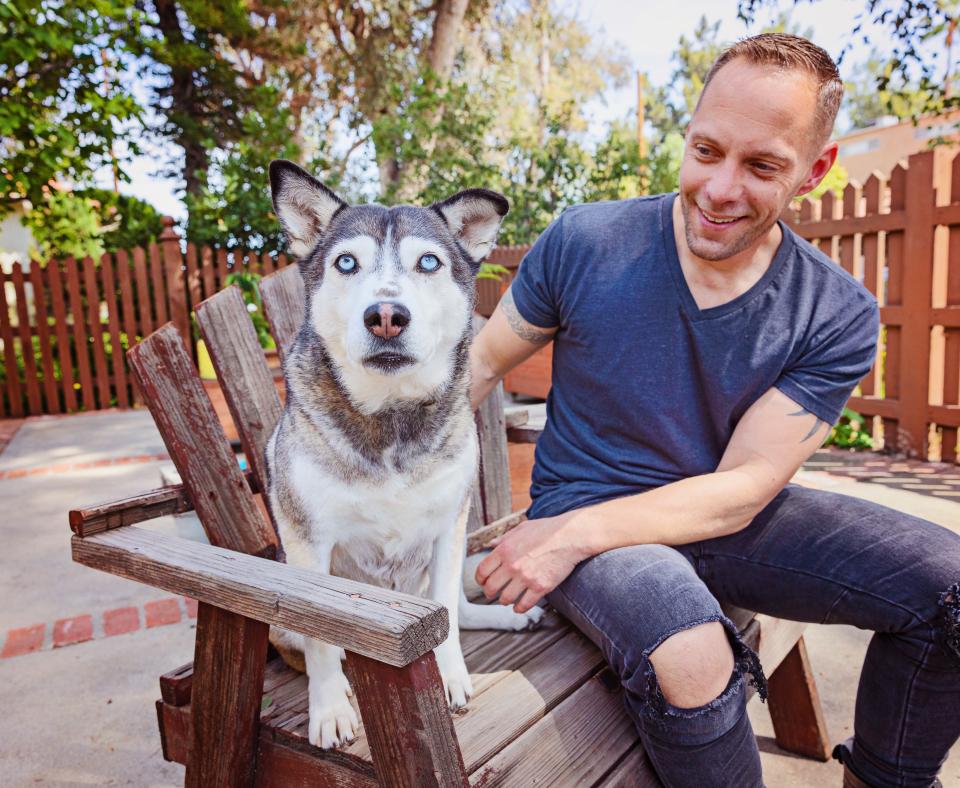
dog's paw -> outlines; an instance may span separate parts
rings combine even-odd
[[[441,678],[450,709],[455,712],[465,709],[469,700],[473,694],[473,689],[469,674],[465,666],[462,664],[456,668],[446,671],[441,670]]]
[[[543,608],[536,605],[523,614],[518,614],[526,619],[526,625],[522,628],[529,630],[534,630],[538,628],[544,616],[545,612]]]
[[[308,738],[311,744],[327,750],[352,742],[360,725],[358,718],[348,698],[350,691],[349,685],[345,680],[342,686],[324,688],[319,691],[310,693]]]

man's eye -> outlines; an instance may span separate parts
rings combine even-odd
[[[704,156],[709,156],[711,153],[710,149],[706,147],[701,145],[695,146],[695,150],[699,155]]]
[[[432,254],[425,254],[419,258],[417,266],[418,270],[429,273],[436,272],[441,266],[439,258]]]
[[[355,273],[358,269],[358,264],[355,258],[349,254],[341,254],[336,260],[334,264],[338,271],[345,274],[350,274]]]

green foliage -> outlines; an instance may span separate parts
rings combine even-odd
[[[912,85],[904,82],[895,72],[895,63],[881,55],[877,50],[872,50],[866,61],[857,65],[853,70],[851,79],[845,83],[844,101],[849,122],[849,130],[862,129],[873,125],[884,116],[891,116],[901,120],[921,115],[927,107],[928,96]],[[886,80],[886,87],[878,90],[878,79]]]
[[[823,445],[858,450],[871,450],[873,446],[872,438],[864,429],[864,420],[861,415],[849,408],[844,408],[839,421],[831,430]]]
[[[76,184],[86,184],[99,164],[110,162],[119,142],[126,141],[128,151],[137,152],[133,139],[141,117],[141,108],[121,83],[117,75],[130,53],[130,39],[138,35],[140,16],[131,0],[0,0],[0,139],[0,180],[3,184],[0,215],[9,211],[15,201],[26,198],[35,206],[42,205],[49,182],[66,177]]]
[[[263,306],[258,284],[261,278],[259,274],[246,271],[239,271],[228,274],[225,280],[226,286],[236,285],[240,290],[255,328],[261,347],[266,348],[273,348],[275,344],[270,333],[269,326],[263,312]]]
[[[120,194],[107,189],[97,188],[89,188],[74,192],[80,197],[90,200],[98,214],[102,232],[101,240],[106,251],[129,250],[137,246],[144,247],[156,241],[163,229],[162,216],[152,205],[141,199],[133,196]]]
[[[72,192],[47,191],[39,202],[26,214],[24,223],[30,229],[35,245],[31,252],[32,256],[44,262],[55,257],[73,256],[79,259],[88,256],[97,259],[105,250],[104,238],[105,232],[98,210],[92,199]]]

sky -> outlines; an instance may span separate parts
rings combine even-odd
[[[711,21],[721,20],[720,40],[731,41],[759,30],[777,15],[775,11],[762,13],[755,28],[748,30],[736,16],[737,0],[649,0],[628,4],[620,0],[559,0],[560,7],[573,14],[608,45],[626,53],[635,71],[646,72],[652,84],[664,84],[674,69],[670,59],[681,35],[691,36],[700,17],[704,15]],[[862,0],[819,0],[794,4],[791,0],[781,0],[780,9],[791,9],[791,17],[802,29],[813,28],[814,40],[836,58],[848,40],[857,15],[867,4]],[[120,185],[121,191],[148,200],[159,210],[178,219],[185,219],[185,209],[175,194],[174,182],[156,176],[157,154],[148,152],[127,167],[132,183]],[[609,90],[602,101],[592,106],[596,129],[611,120],[628,117],[636,110],[636,87],[634,83],[619,90]],[[841,67],[842,74],[867,54],[861,45],[854,48]],[[107,171],[97,176],[102,185],[109,187],[113,184]],[[882,40],[882,36],[872,36],[873,41]]]

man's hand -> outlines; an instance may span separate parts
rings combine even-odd
[[[572,571],[579,562],[588,556],[567,526],[568,516],[563,516],[524,521],[495,541],[496,547],[476,568],[476,579],[488,599],[499,597],[500,604],[513,605],[515,612],[523,613],[529,610],[543,597],[559,585]]]

